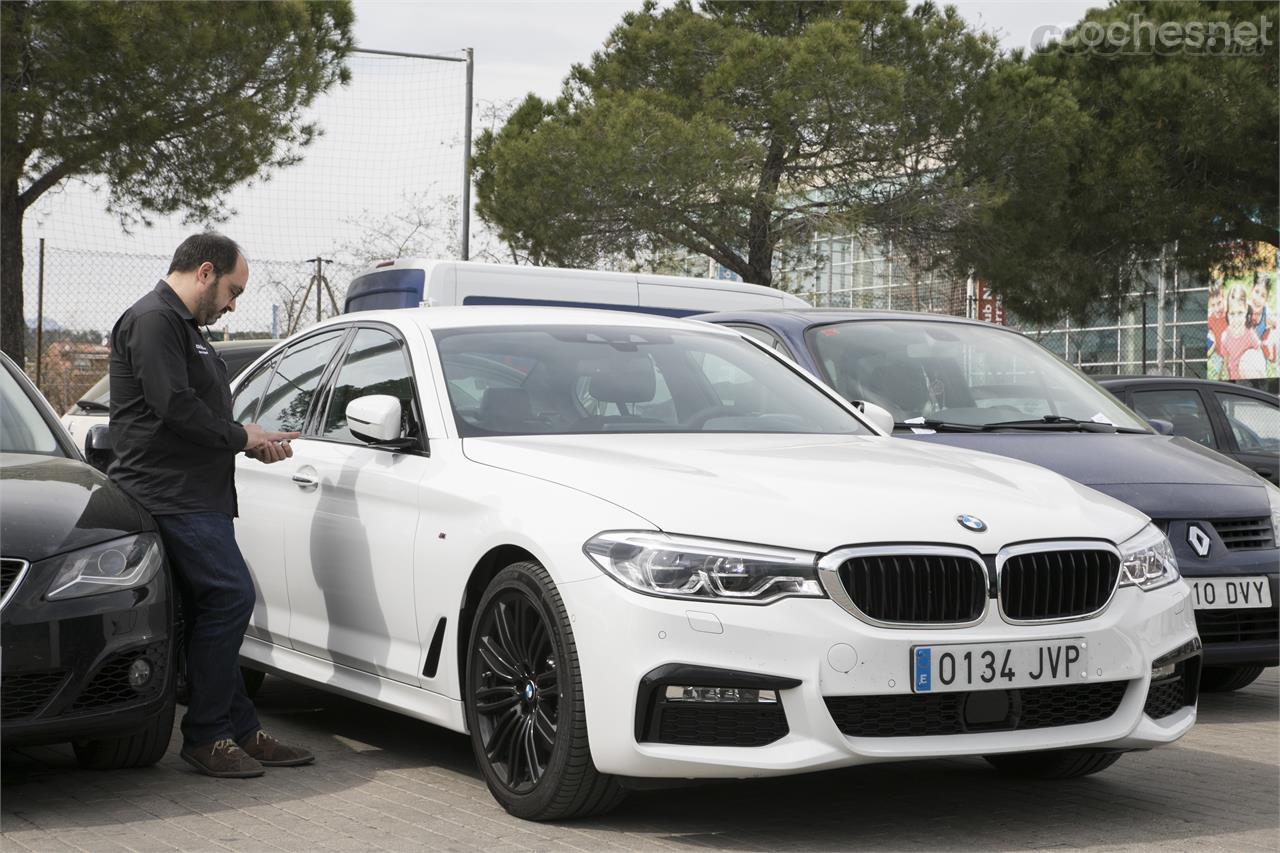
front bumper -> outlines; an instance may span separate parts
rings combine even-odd
[[[1189,522],[1168,522],[1168,535],[1174,546],[1182,575],[1190,583],[1196,580],[1232,577],[1265,578],[1270,589],[1271,607],[1243,607],[1232,609],[1201,609],[1195,611],[1198,630],[1204,646],[1204,664],[1209,666],[1222,665],[1253,665],[1274,666],[1280,663],[1280,551],[1275,548],[1233,549],[1227,547],[1211,524],[1200,521],[1199,525],[1206,533],[1210,547],[1207,556],[1201,557],[1192,550],[1188,541]]]
[[[49,602],[42,597],[50,579],[31,576],[22,578],[0,616],[0,739],[6,745],[58,742],[127,735],[146,726],[172,701],[174,677],[173,598],[167,568],[160,570],[148,585],[94,596]],[[151,676],[137,687],[130,683],[129,671],[137,659],[146,660]]]
[[[765,606],[687,602],[635,594],[604,576],[560,587],[570,613],[581,667],[592,757],[599,771],[623,776],[657,778],[729,778],[790,774],[888,760],[1071,748],[1110,750],[1146,749],[1179,739],[1195,721],[1199,666],[1198,641],[1186,585],[1181,582],[1147,594],[1128,587],[1119,591],[1105,612],[1086,621],[1014,627],[1002,621],[993,607],[981,624],[961,629],[906,629],[873,627],[855,619],[829,599],[789,599]],[[902,704],[918,715],[920,700],[955,703],[957,694],[912,694],[912,645],[995,643],[1082,637],[1090,648],[1089,671],[1079,687],[1111,694],[1105,713],[1044,720],[1034,727],[980,731],[964,722],[942,734],[894,729]],[[757,746],[713,745],[692,735],[686,719],[674,726],[684,742],[655,742],[662,725],[653,721],[652,698],[662,694],[654,675],[685,671],[691,667],[733,672],[746,688],[752,674],[773,682],[785,722],[784,731],[772,740],[767,712],[745,720]],[[1152,685],[1153,662],[1174,655],[1181,688],[1166,680]],[[886,729],[859,728],[872,706],[887,706],[875,712],[890,721]],[[1010,718],[1023,713],[1025,696],[1007,696]],[[739,726],[732,717],[722,717],[721,727]]]

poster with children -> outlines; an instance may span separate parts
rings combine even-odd
[[[1216,269],[1211,277],[1207,311],[1207,379],[1232,380],[1272,378],[1279,375],[1277,353],[1280,337],[1277,323],[1280,318],[1280,290],[1277,286],[1277,248],[1264,243],[1247,248],[1247,254],[1229,269]]]

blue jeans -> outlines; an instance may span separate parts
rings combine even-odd
[[[155,516],[173,573],[182,594],[186,626],[187,675],[191,698],[181,725],[185,746],[201,746],[228,737],[239,740],[261,728],[254,706],[246,694],[239,666],[239,650],[253,610],[256,595],[250,573],[235,540],[232,518],[224,513],[204,512]]]

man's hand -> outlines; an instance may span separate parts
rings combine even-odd
[[[269,442],[253,450],[245,451],[246,455],[265,464],[277,462],[292,457],[293,451],[287,439],[279,442]]]
[[[274,432],[264,430],[260,425],[252,423],[243,425],[247,438],[246,444],[243,449],[247,452],[258,450],[265,445],[279,443],[300,437],[300,432]],[[269,461],[279,461],[273,459]]]

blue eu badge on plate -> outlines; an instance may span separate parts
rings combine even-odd
[[[931,690],[931,648],[925,647],[915,649],[915,658],[914,675],[915,683],[914,688],[916,692],[926,692]]]

